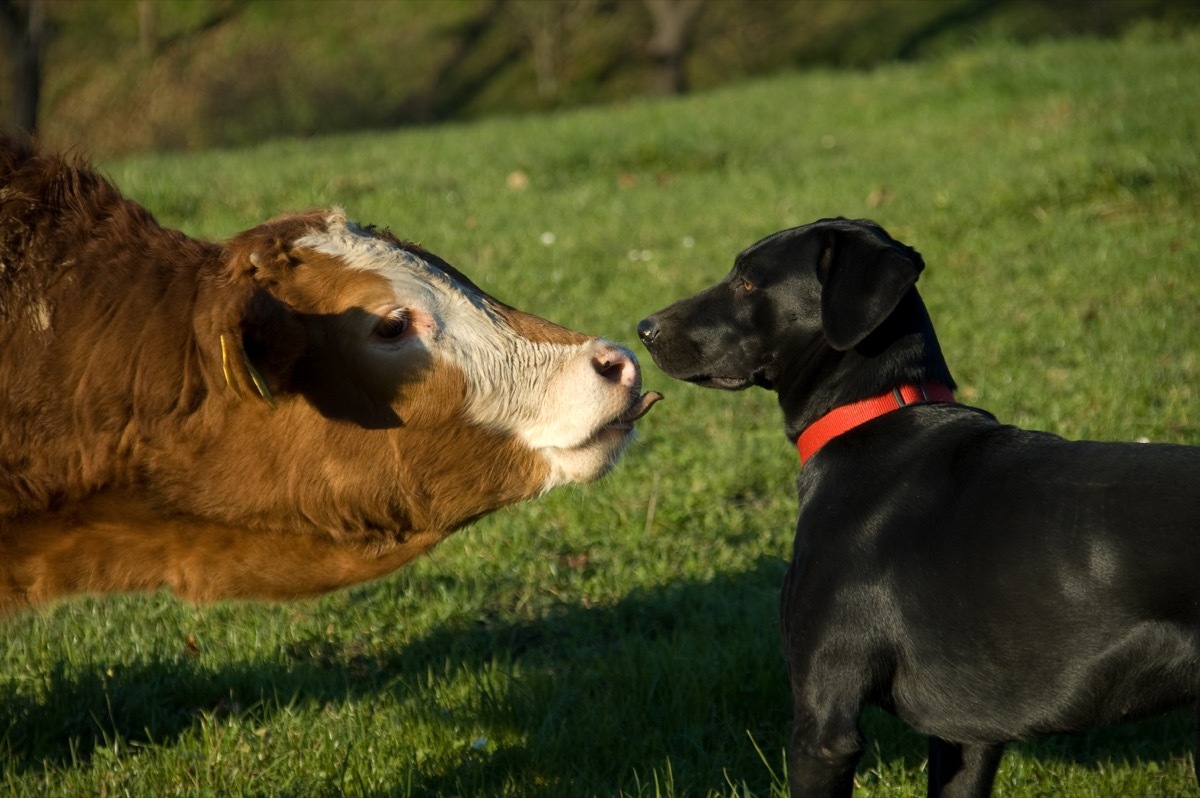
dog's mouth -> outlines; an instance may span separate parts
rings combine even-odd
[[[742,378],[721,377],[707,376],[701,376],[688,378],[688,381],[700,386],[725,390],[741,390],[750,387],[751,382]]]
[[[702,387],[733,391],[744,390],[755,386],[770,388],[770,382],[760,375],[753,375],[749,377],[722,377],[707,375],[698,375],[682,379]]]

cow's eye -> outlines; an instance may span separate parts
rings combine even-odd
[[[400,338],[410,328],[410,318],[408,312],[402,309],[392,310],[386,317],[379,321],[374,330],[374,334],[378,339],[390,341]]]

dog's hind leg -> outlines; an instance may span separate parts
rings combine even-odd
[[[951,743],[930,735],[927,798],[986,798],[990,796],[996,772],[1004,751],[1005,743],[983,744],[961,744]]]

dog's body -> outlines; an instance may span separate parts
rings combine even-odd
[[[868,420],[852,420],[811,441],[830,411],[905,386],[944,392],[954,386],[914,282],[923,266],[920,256],[871,223],[838,219],[776,233],[742,253],[726,280],[641,322],[638,331],[658,364],[671,376],[718,388],[768,387],[778,393],[789,437],[808,459],[798,481],[800,507],[794,553],[783,591],[782,622],[794,701],[794,725],[787,763],[794,796],[849,796],[863,743],[857,721],[865,703],[879,704],[930,737],[930,796],[988,796],[1006,742],[1043,733],[1073,731],[1155,713],[1200,696],[1200,447],[1078,442],[1000,424],[985,412],[944,401],[898,401]]]

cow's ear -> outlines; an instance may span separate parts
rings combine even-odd
[[[878,238],[866,228],[834,229],[829,232],[817,268],[818,278],[822,284],[821,301],[822,329],[829,343],[836,350],[845,351],[857,345],[889,316],[909,289],[915,284],[924,265],[922,258],[915,250]]]
[[[294,309],[275,294],[293,264],[284,242],[241,242],[242,246],[229,246],[226,251],[226,275],[220,290],[226,292],[223,318],[218,324],[221,365],[224,380],[236,396],[243,397],[259,397],[271,406],[275,406],[275,395],[287,389],[293,367],[306,347],[305,329]]]
[[[269,224],[241,233],[225,245],[224,259],[228,276],[235,282],[248,281],[267,287],[274,287],[289,280],[293,269],[299,261],[290,240],[282,235]]]

